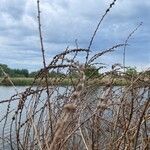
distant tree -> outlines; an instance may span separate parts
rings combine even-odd
[[[22,74],[26,77],[29,77],[29,73],[27,69],[23,69],[21,70]]]
[[[136,76],[138,74],[136,68],[137,67],[128,67],[126,71],[126,74],[132,76]]]
[[[36,76],[37,75],[39,71],[34,71],[30,73],[29,72],[29,77],[31,77],[31,78]]]
[[[84,71],[84,72],[87,78],[88,77],[95,77],[99,75],[99,73],[98,69],[94,66],[88,66],[90,65],[86,66],[85,70]],[[75,69],[70,69],[70,71],[69,76],[73,77],[77,77],[78,75],[78,71]]]
[[[87,66],[85,70],[85,75],[88,77],[95,77],[99,75],[99,73],[98,69],[94,66]]]
[[[27,69],[12,69],[8,67],[8,66],[4,64],[0,64],[0,66],[4,71],[4,72],[10,76],[11,77],[29,77],[29,73]],[[4,76],[2,71],[0,68],[0,77]]]
[[[9,76],[16,77],[29,77],[29,73],[27,69],[20,69],[22,70],[18,69],[13,69],[12,72],[13,73]]]
[[[95,77],[99,75],[99,73],[98,69],[94,66],[88,66],[90,65],[86,66],[85,70],[84,71],[84,72],[87,78],[88,77]],[[72,68],[73,69],[70,69],[69,75],[70,77],[74,77],[74,78],[78,77],[78,71],[76,69]]]
[[[3,64],[0,64],[0,67],[8,74],[12,73],[11,72],[11,68],[10,70],[7,65]],[[4,76],[4,75],[1,69],[0,70],[0,77]]]

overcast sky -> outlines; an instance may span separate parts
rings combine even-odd
[[[87,48],[90,39],[99,19],[107,8],[112,0],[41,0],[42,20],[42,26],[47,64],[54,55],[63,50],[68,46],[72,49],[75,45],[75,39],[78,39],[79,46]],[[0,63],[8,64],[9,67],[16,68],[26,68],[31,71],[36,70],[42,67],[41,54],[39,42],[37,20],[37,11],[36,0],[0,0]],[[126,60],[128,66],[136,66],[140,70],[150,67],[150,0],[118,0],[116,4],[104,20],[99,31],[98,32],[91,49],[93,54],[106,48],[108,48],[116,44],[123,43],[131,31],[141,22],[143,22],[143,24],[131,38],[129,41],[129,45],[127,48]],[[122,57],[123,49],[121,48],[112,54],[107,55],[101,58],[100,61],[109,65],[115,63],[122,63]]]

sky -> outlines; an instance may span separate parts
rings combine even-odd
[[[41,0],[41,11],[42,29],[46,59],[47,64],[51,61],[52,57],[62,51],[68,46],[71,48],[75,48],[75,39],[77,39],[79,47],[87,48],[91,37],[100,18],[105,12],[112,0],[99,0],[95,1],[91,0]],[[144,23],[134,34],[129,40],[126,52],[126,65],[128,66],[137,67],[138,70],[144,70],[150,67],[150,0],[117,0],[116,5],[111,10],[105,18],[98,31],[91,48],[91,56],[96,53],[111,47],[117,44],[124,43],[129,34],[135,29],[140,22]],[[0,63],[5,64],[12,68],[25,68],[30,71],[39,70],[42,66],[42,58],[38,31],[37,14],[37,5],[36,0],[1,0],[0,3]],[[113,53],[104,56],[97,61],[105,63],[110,67],[113,63],[122,63],[123,48],[120,48]],[[85,56],[81,54],[80,59],[85,58]]]

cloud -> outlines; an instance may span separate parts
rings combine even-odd
[[[68,46],[74,47],[75,43],[74,42],[76,38],[80,47],[87,47],[93,32],[100,18],[106,10],[112,0],[102,0],[93,2],[93,0],[52,0],[51,2],[48,0],[43,0],[41,3],[41,11],[42,27],[47,63],[51,60],[54,55],[63,50]],[[0,63],[5,63],[11,65],[11,67],[26,68],[32,70],[36,69],[41,66],[41,54],[38,34],[37,15],[37,10],[36,1],[30,0],[1,0],[0,11],[0,55],[1,53]],[[141,63],[146,66],[150,65],[150,53],[149,49],[150,45],[150,27],[149,29],[150,23],[149,19],[150,13],[150,1],[142,0],[144,1],[138,0],[134,1],[128,0],[119,0],[116,4],[105,18],[94,40],[92,48],[92,53],[96,52],[109,47],[115,44],[124,42],[129,33],[137,26],[139,22],[143,21],[143,25],[134,35],[129,41],[130,46],[127,47],[127,65],[137,65],[140,69]],[[121,49],[112,55],[104,56],[103,61],[111,64],[115,61],[121,63],[122,59],[122,49]]]

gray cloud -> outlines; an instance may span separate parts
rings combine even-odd
[[[104,1],[106,0],[97,1],[93,2],[93,0],[60,0],[52,0],[51,2],[48,0],[41,1],[42,21],[42,26],[45,48],[48,62],[57,52],[63,51],[68,45],[72,47],[75,45],[73,40],[78,39],[79,45],[82,47],[87,47],[88,43],[97,24],[99,19],[105,11],[110,4],[111,0]],[[38,67],[41,63],[39,62],[41,53],[40,49],[38,33],[37,18],[36,1],[30,0],[1,0],[0,11],[0,52],[1,54],[0,63],[8,63],[12,66],[21,68],[22,67],[28,68],[31,70]],[[109,14],[106,17],[98,32],[92,47],[93,52],[106,48],[110,47],[114,44],[123,42],[131,31],[136,27],[139,22],[143,21],[145,23],[143,25],[135,34],[129,41],[130,45],[127,49],[127,56],[129,64],[127,65],[137,65],[144,64],[148,66],[150,58],[150,54],[149,50],[150,28],[149,30],[150,23],[149,19],[150,13],[150,1],[144,0],[143,1],[139,0],[134,1],[128,0],[119,0]],[[121,49],[113,54],[114,55],[104,57],[102,60],[112,64],[115,61],[121,62],[122,51]]]

